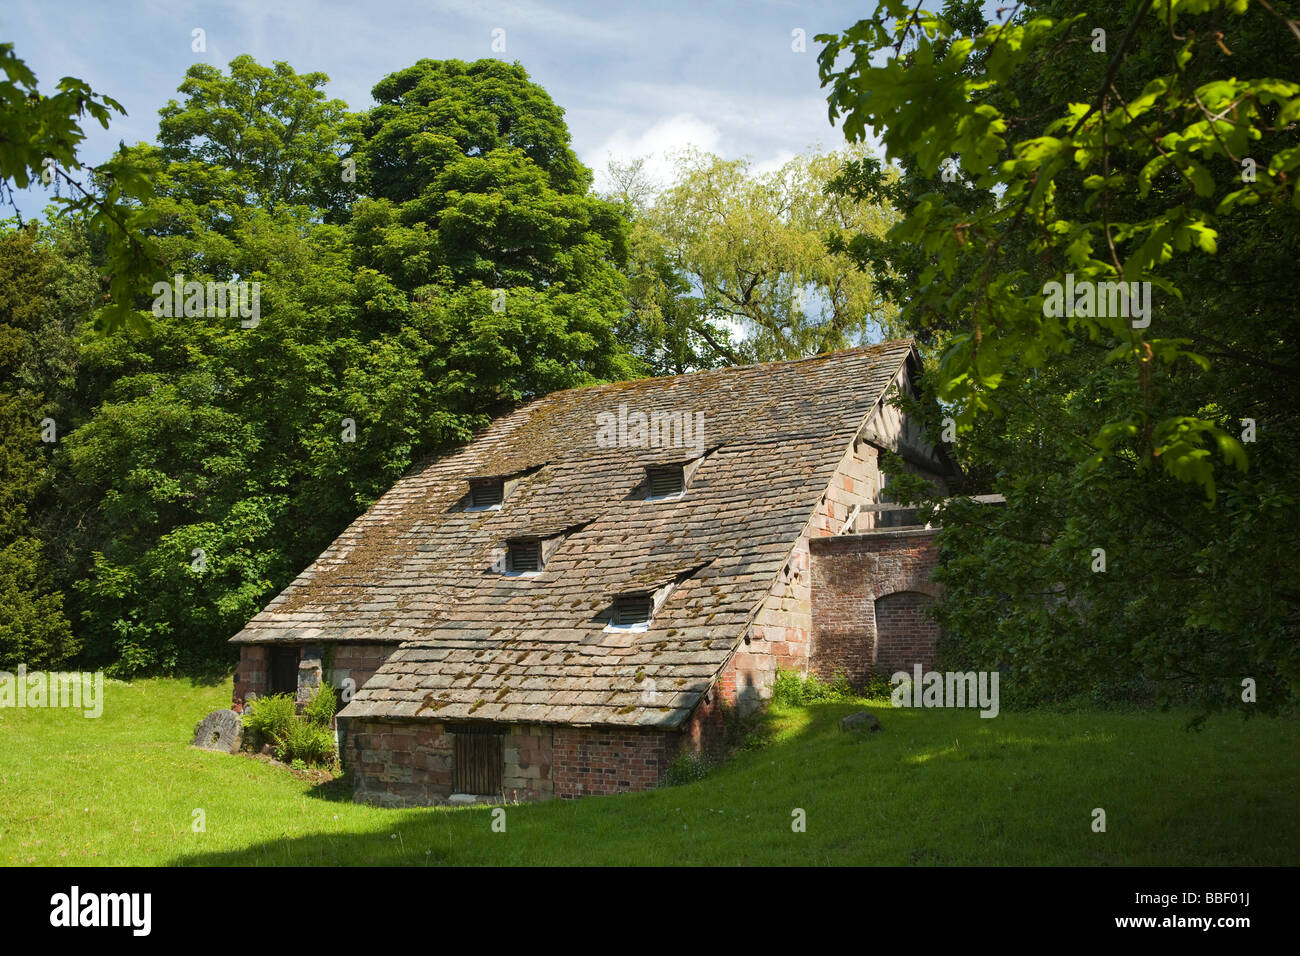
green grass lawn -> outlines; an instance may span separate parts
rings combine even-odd
[[[181,680],[145,680],[107,686],[103,717],[89,720],[72,710],[0,710],[0,862],[7,865],[266,864],[293,865],[392,864],[923,864],[1213,864],[1300,864],[1300,726],[1291,720],[1214,717],[1199,732],[1185,730],[1188,715],[1097,711],[1004,713],[982,720],[975,711],[891,710],[887,701],[871,702],[886,730],[864,737],[839,732],[837,719],[860,705],[829,704],[771,710],[768,746],[741,754],[700,782],[653,792],[506,808],[506,832],[493,832],[491,808],[389,810],[354,805],[340,784],[317,785],[256,759],[194,750],[187,743],[199,718],[229,702],[229,685],[201,686]],[[1092,832],[1092,811],[1105,809],[1107,832]],[[794,809],[806,812],[806,832],[791,831]],[[205,811],[206,832],[192,832],[195,809]]]

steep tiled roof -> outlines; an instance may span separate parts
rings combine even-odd
[[[476,441],[404,477],[239,633],[233,642],[401,641],[391,658],[359,691],[341,715],[673,727],[682,722],[732,653],[811,516],[856,431],[875,406],[912,349],[908,340],[798,360],[570,390],[546,396],[493,423]],[[601,447],[597,415],[618,415],[621,403],[627,412],[703,413],[702,449],[707,451],[680,500],[644,500],[645,465],[692,459],[697,451],[678,448]],[[618,594],[657,588],[678,581],[645,632],[605,630],[611,601]],[[564,533],[537,576],[502,575],[491,564],[510,537]],[[499,510],[463,510],[470,478],[522,475]]]

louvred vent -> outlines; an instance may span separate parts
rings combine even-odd
[[[470,506],[476,508],[489,507],[502,504],[503,498],[504,482],[500,479],[472,481],[470,487]]]
[[[678,466],[658,467],[647,469],[649,492],[649,497],[653,498],[670,496],[680,493],[684,490],[684,475],[682,467]]]
[[[653,606],[652,597],[648,595],[637,595],[635,596],[621,596],[615,600],[613,614],[613,623],[618,626],[630,626],[642,623],[647,623],[650,619]]]
[[[508,549],[508,564],[509,570],[516,572],[537,571],[541,569],[541,556],[540,543],[535,541],[509,542]]]

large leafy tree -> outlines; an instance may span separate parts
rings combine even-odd
[[[870,126],[880,131],[888,156],[910,156],[921,173],[939,179],[942,165],[952,160],[986,198],[973,212],[936,191],[923,196],[888,238],[921,246],[931,258],[909,302],[909,318],[921,325],[932,315],[963,315],[967,328],[945,344],[938,387],[964,425],[996,405],[996,389],[1010,369],[1034,369],[1050,354],[1068,351],[1080,334],[1112,345],[1105,360],[1125,363],[1134,394],[1112,406],[1112,418],[1095,435],[1102,454],[1131,448],[1142,460],[1214,493],[1214,454],[1238,468],[1247,461],[1240,444],[1222,422],[1188,405],[1162,417],[1152,414],[1147,383],[1164,368],[1207,362],[1160,312],[1147,331],[1122,314],[1058,314],[1045,307],[1044,285],[1021,259],[1026,249],[1061,279],[1069,272],[1076,282],[1146,282],[1159,290],[1162,310],[1180,294],[1171,270],[1216,252],[1223,219],[1254,203],[1300,205],[1293,181],[1300,162],[1293,124],[1300,115],[1300,84],[1292,78],[1299,48],[1285,23],[1262,4],[1142,2],[1130,18],[1111,6],[1066,16],[1049,5],[962,37],[944,15],[890,0],[843,34],[828,36],[820,61],[833,116],[843,116],[846,135],[859,140]],[[1090,43],[1120,22],[1128,24],[1083,76],[1057,75],[1074,96],[1030,114],[1017,91]],[[1237,59],[1229,62],[1224,37],[1237,41],[1254,66],[1280,66],[1278,74],[1252,68],[1250,78],[1238,79]],[[1071,191],[1059,188],[1076,177],[1088,196],[1082,208],[1071,208]],[[1146,40],[1148,56],[1140,58],[1138,38]]]
[[[360,119],[355,152],[359,186],[366,196],[354,209],[356,257],[371,282],[372,315],[390,328],[416,316],[443,345],[440,376],[457,383],[464,407],[495,413],[526,397],[555,389],[628,376],[642,368],[617,339],[625,304],[621,264],[626,258],[626,228],[619,206],[590,195],[591,174],[573,154],[562,112],[518,64],[423,60],[378,82],[372,94],[378,104]]]
[[[322,89],[329,77],[319,72],[299,74],[287,63],[275,62],[270,68],[256,62],[251,56],[241,55],[230,61],[228,74],[209,64],[191,65],[179,89],[185,99],[169,101],[160,111],[158,148],[173,183],[171,191],[206,209],[214,226],[219,216],[240,207],[254,207],[273,213],[286,206],[308,206],[333,219],[341,218],[353,193],[343,161],[346,106],[341,100],[327,99]]]
[[[60,500],[73,526],[60,526],[52,537],[69,542],[67,578],[77,580],[73,604],[91,656],[127,672],[225,665],[228,637],[419,457],[466,439],[494,414],[533,394],[623,374],[637,367],[614,338],[623,311],[620,210],[586,195],[587,175],[570,153],[537,151],[506,143],[479,153],[471,145],[445,166],[413,165],[411,197],[366,195],[377,147],[354,140],[358,195],[342,216],[328,185],[344,164],[327,154],[348,128],[349,118],[314,92],[324,79],[239,59],[228,77],[204,68],[186,76],[186,101],[163,108],[161,145],[135,148],[157,184],[152,235],[168,273],[201,282],[237,279],[260,284],[260,321],[245,327],[239,315],[156,316],[148,336],[83,334],[75,393],[83,411],[61,454]],[[523,111],[500,121],[518,129],[560,117],[553,107],[528,116],[529,103],[549,100],[512,67],[502,74]],[[465,118],[452,109],[425,118],[454,117],[453,132],[462,130]],[[554,142],[568,143],[561,121]],[[215,146],[201,132],[218,128]]]
[[[643,292],[638,304],[651,322],[685,318],[699,350],[716,362],[735,364],[799,357],[847,347],[897,332],[896,308],[879,294],[871,268],[856,269],[842,248],[844,234],[882,236],[895,219],[888,204],[828,189],[844,163],[858,153],[799,156],[770,173],[756,173],[748,160],[726,160],[690,149],[677,155],[672,183],[642,202],[635,218],[658,240],[642,239],[637,247]],[[668,281],[662,267],[666,262],[677,273],[679,283]]]
[[[1194,695],[1210,708],[1246,703],[1242,680],[1255,680],[1260,705],[1281,706],[1300,680],[1296,609],[1300,578],[1295,406],[1300,359],[1284,278],[1299,249],[1294,182],[1299,53],[1294,29],[1263,5],[1094,3],[1019,6],[1010,22],[985,24],[977,3],[948,3],[940,15],[889,4],[829,43],[822,62],[834,112],[844,112],[851,137],[874,125],[905,174],[890,185],[871,161],[846,168],[838,188],[893,199],[906,218],[884,238],[855,237],[845,247],[865,265],[896,277],[889,290],[937,359],[930,379],[955,418],[969,425],[957,446],[972,489],[1005,491],[1005,508],[950,506],[944,518],[947,590],[940,613],[957,652],[987,666],[1009,667],[1017,688],[1032,694],[1157,692],[1169,700]],[[1070,272],[1077,281],[1150,281],[1157,292],[1149,329],[1124,316],[1045,315],[1043,288]]]
[[[0,609],[0,669],[11,670],[20,663],[30,668],[60,664],[79,649],[64,608],[54,566],[39,529],[41,499],[50,484],[52,450],[70,423],[55,398],[59,381],[67,372],[69,347],[67,318],[78,307],[85,308],[93,299],[98,282],[75,263],[63,263],[31,226],[0,232]]]
[[[491,58],[468,63],[457,60],[435,61],[426,59],[382,79],[371,92],[377,105],[363,117],[361,130],[367,193],[399,204],[421,197],[448,169],[465,168],[464,159],[487,157],[497,151],[519,151],[531,166],[545,173],[551,187],[561,194],[584,194],[592,177],[573,152],[562,111],[542,88],[530,82],[523,67]]]

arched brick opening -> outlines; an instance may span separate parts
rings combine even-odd
[[[910,671],[919,662],[924,670],[932,669],[937,661],[938,627],[928,613],[935,599],[918,591],[898,591],[876,598],[874,610],[876,636],[875,659],[875,673],[886,677],[898,671]]]

